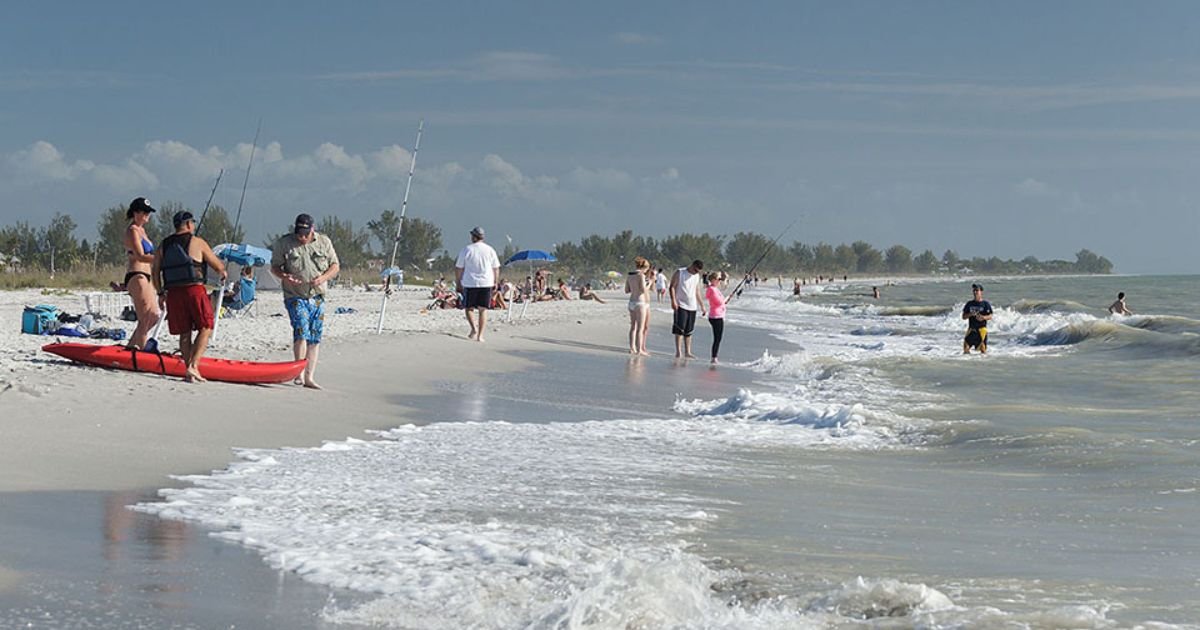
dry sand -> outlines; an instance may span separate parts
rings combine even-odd
[[[234,447],[314,446],[326,440],[365,436],[363,431],[423,420],[406,415],[403,397],[431,393],[436,382],[469,380],[491,371],[521,369],[525,363],[511,351],[556,345],[560,349],[624,353],[627,318],[622,295],[607,293],[608,304],[576,301],[531,304],[525,317],[507,321],[502,312],[491,312],[485,344],[470,342],[461,310],[421,312],[429,302],[427,289],[400,291],[390,302],[383,335],[374,334],[381,294],[349,290],[332,290],[327,303],[326,329],[317,379],[326,390],[314,391],[291,385],[252,386],[217,383],[188,384],[172,378],[79,366],[39,350],[55,338],[20,334],[21,306],[48,302],[77,315],[84,310],[80,295],[45,295],[40,291],[0,292],[0,492],[43,490],[115,490],[168,485],[168,475],[204,472],[227,465]],[[290,360],[290,330],[279,293],[262,292],[255,317],[220,320],[217,340],[207,356],[263,361]],[[102,324],[132,330],[132,323],[108,321]],[[356,313],[334,314],[338,306],[355,308]],[[164,350],[175,350],[174,339],[163,343]]]

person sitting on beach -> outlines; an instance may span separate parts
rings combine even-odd
[[[1129,316],[1134,314],[1127,308],[1125,301],[1125,292],[1119,292],[1116,301],[1107,309],[1111,315],[1120,315]]]
[[[233,283],[225,293],[222,299],[222,303],[232,309],[237,310],[245,306],[240,303],[243,295],[243,280],[246,283],[255,283],[254,274],[254,267],[251,265],[246,265],[241,268],[239,280]],[[221,313],[216,313],[216,308],[218,300],[218,288],[210,292],[210,296],[216,316],[220,317]]]
[[[560,277],[557,282],[557,286],[553,293],[554,299],[561,300],[571,300],[572,298],[570,293],[570,289],[566,282]]]
[[[584,300],[592,300],[602,304],[606,302],[602,299],[593,291],[590,283],[586,283],[579,289],[579,299]]]

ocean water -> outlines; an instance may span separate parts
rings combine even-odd
[[[961,354],[961,308],[972,280],[904,282],[882,287],[881,300],[853,281],[806,288],[800,299],[769,286],[752,289],[730,307],[723,366],[565,353],[548,353],[539,370],[484,384],[445,384],[451,403],[419,424],[399,426],[368,440],[344,440],[309,449],[247,450],[225,471],[191,478],[138,510],[204,525],[218,537],[258,551],[270,565],[312,582],[365,596],[324,606],[323,623],[411,628],[1200,628],[1200,279],[1195,277],[985,278],[986,296],[996,309],[987,356]],[[1123,290],[1135,316],[1111,318],[1104,309]],[[701,323],[697,350],[709,340]]]

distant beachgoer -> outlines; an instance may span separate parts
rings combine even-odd
[[[801,281],[798,279],[794,279],[792,291],[794,296],[801,296]]]
[[[295,218],[292,234],[283,235],[275,244],[272,251],[271,273],[280,279],[285,305],[293,332],[293,351],[295,360],[307,360],[303,375],[296,382],[312,389],[321,389],[314,378],[323,331],[326,283],[340,272],[338,256],[328,236],[315,231],[313,217],[303,213]]]
[[[708,285],[705,291],[705,296],[708,302],[708,320],[713,330],[713,342],[711,350],[711,364],[717,364],[719,349],[722,340],[726,307],[726,299],[722,294],[718,286],[720,281],[719,274],[714,272],[708,275]]]
[[[1134,314],[1127,308],[1125,301],[1125,292],[1119,292],[1116,300],[1108,309],[1111,315],[1122,315],[1129,316]]]
[[[571,300],[570,289],[566,282],[561,277],[557,281],[557,285],[554,291],[554,298],[560,300]]]
[[[650,309],[647,307],[645,316],[643,320],[642,334],[639,351],[643,354],[648,355],[647,344],[648,337],[652,315]],[[648,265],[644,274],[648,285],[647,292],[647,300],[648,302],[650,288],[654,286],[657,281],[658,275],[655,269]]]
[[[126,215],[130,222],[124,233],[123,240],[127,257],[127,269],[122,283],[130,295],[137,317],[137,324],[127,347],[141,349],[145,346],[150,330],[157,322],[160,316],[151,271],[154,260],[154,245],[147,236],[144,227],[156,211],[144,197],[137,197],[129,205]]]
[[[212,307],[205,287],[207,267],[211,267],[220,277],[222,282],[227,278],[223,263],[216,256],[206,241],[195,234],[195,219],[189,211],[179,211],[173,217],[175,233],[165,238],[155,251],[152,266],[152,279],[159,294],[159,307],[166,307],[169,332],[179,336],[180,353],[186,363],[185,382],[205,382],[198,367],[212,333],[214,322]],[[193,339],[192,331],[198,331]]]
[[[668,285],[668,280],[662,268],[658,268],[653,278],[657,299],[659,302],[663,301],[667,291]]]
[[[484,241],[485,233],[482,227],[475,226],[470,232],[472,242],[461,250],[456,259],[456,281],[458,289],[465,294],[464,304],[466,317],[470,326],[469,338],[483,343],[486,324],[486,313],[491,300],[491,294],[499,279],[500,261],[494,249]],[[478,311],[478,324],[472,316],[472,311]]]
[[[584,300],[591,300],[602,304],[606,303],[594,292],[590,283],[585,283],[579,291],[579,299]]]
[[[965,304],[962,313],[962,319],[969,321],[968,331],[964,339],[963,354],[970,354],[970,348],[977,348],[981,354],[987,353],[987,322],[993,318],[993,311],[989,302],[983,299],[983,287],[978,284],[972,284],[973,299]]]
[[[652,284],[652,280],[647,272],[650,268],[649,262],[643,256],[637,256],[634,260],[635,269],[628,273],[624,291],[629,294],[628,309],[630,318],[629,337],[629,348],[630,354],[649,354],[645,350],[645,322],[649,315],[649,294]]]
[[[877,286],[873,286],[872,289],[872,294],[873,298],[877,300],[880,299],[880,292]]]
[[[241,283],[245,280],[252,283],[254,282],[254,269],[253,265],[245,265],[241,267],[239,280],[233,283],[228,290],[224,291],[224,295],[221,299],[223,305],[231,305],[232,308],[241,308],[235,304],[241,297],[242,293],[242,288]],[[219,288],[210,292],[210,300],[213,304],[214,314],[217,317],[221,317],[221,313],[215,311],[221,289]]]
[[[672,330],[675,337],[676,357],[696,358],[692,351],[691,337],[694,330],[697,309],[706,314],[706,309],[701,291],[700,280],[703,262],[695,259],[689,266],[677,269],[672,276],[669,287],[674,317]]]

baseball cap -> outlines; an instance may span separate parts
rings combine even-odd
[[[156,212],[156,209],[150,205],[148,200],[143,197],[136,197],[129,205],[129,212],[145,212],[152,213]]]
[[[176,229],[181,227],[188,222],[194,220],[194,216],[187,210],[177,212],[173,216],[173,224]]]
[[[483,228],[479,226],[474,226],[470,232],[471,235],[478,238],[485,238],[485,232]]]
[[[971,287],[973,290],[977,289],[981,291],[983,291],[983,287],[981,284],[973,283]]]
[[[313,229],[314,222],[312,217],[305,213],[301,213],[296,218],[294,224],[294,234],[309,234]]]

